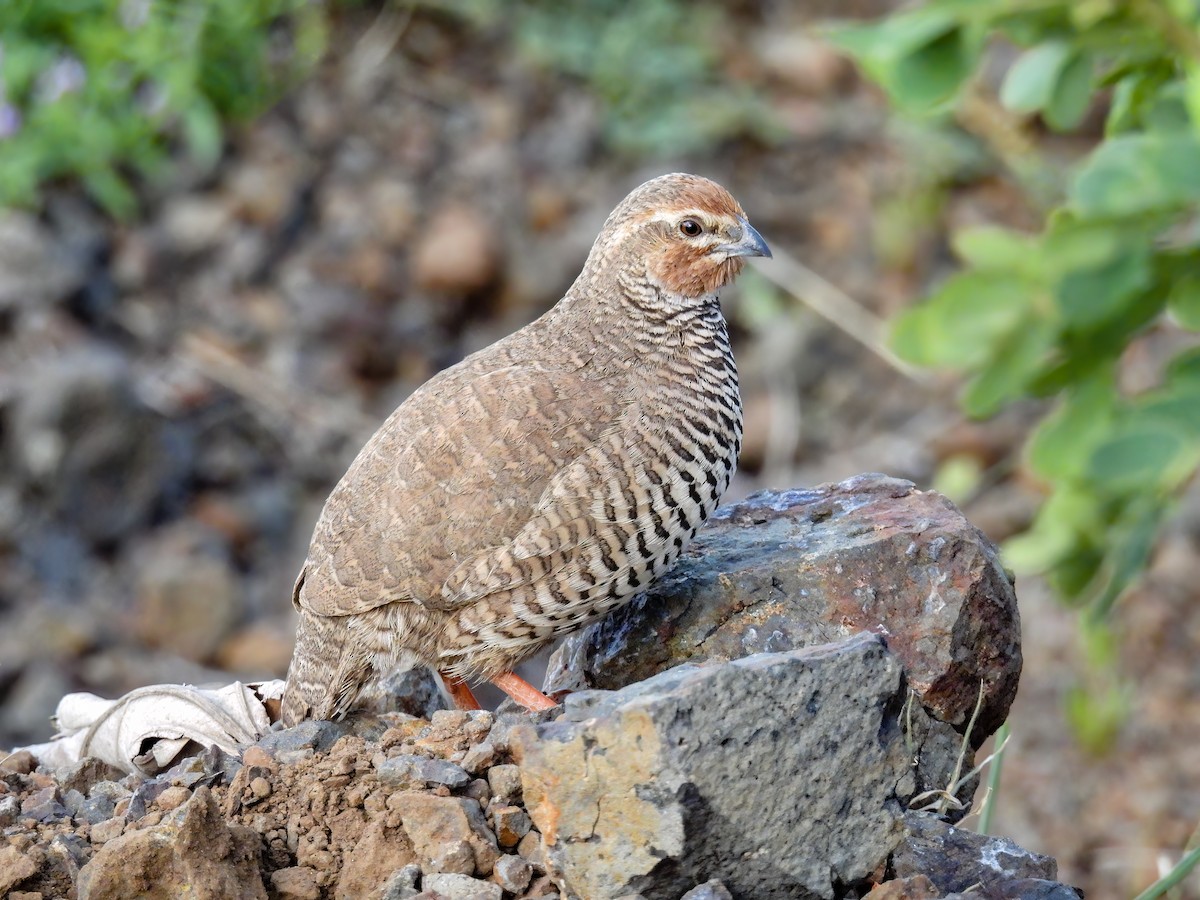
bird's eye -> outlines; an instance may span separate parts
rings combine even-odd
[[[679,227],[682,234],[689,237],[695,237],[703,233],[703,226],[694,219],[688,218],[681,221]]]

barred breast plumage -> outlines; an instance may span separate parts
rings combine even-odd
[[[740,448],[742,421],[736,369],[716,292],[736,276],[745,257],[770,253],[730,194],[708,179],[678,174],[655,179],[634,190],[608,218],[579,277],[563,299],[539,320],[433,378],[399,407],[365,446],[326,502],[293,595],[301,619],[283,703],[284,722],[342,716],[369,680],[392,669],[425,664],[441,672],[460,706],[473,703],[465,679],[490,679],[518,701],[536,709],[553,704],[510,672],[515,664],[544,644],[635,597],[674,562],[728,487]]]

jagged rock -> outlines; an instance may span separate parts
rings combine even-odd
[[[380,779],[386,783],[399,783],[442,784],[452,789],[464,787],[471,779],[467,772],[458,765],[442,760],[407,754],[402,754],[388,759],[377,769]]]
[[[271,875],[271,883],[278,900],[318,900],[321,896],[321,891],[316,871],[310,867],[298,866],[293,866],[275,871]]]
[[[995,882],[989,881],[981,882],[979,889],[968,892],[948,894],[944,895],[943,900],[1079,900],[1083,895],[1081,891],[1067,885],[1042,879],[1003,879]]]
[[[519,893],[527,887],[532,877],[532,868],[529,862],[519,856],[504,855],[495,864],[492,877],[504,890],[514,893]]]
[[[160,823],[107,841],[78,875],[78,900],[119,900],[130,897],[167,900],[181,896],[220,897],[232,900],[265,900],[266,895],[259,871],[260,837],[248,827],[226,824],[210,789],[201,785],[186,804]]]
[[[434,796],[416,792],[404,792],[399,807],[404,828],[411,840],[422,868],[429,872],[424,863],[431,863],[447,845],[460,841],[469,845],[474,858],[474,873],[485,876],[490,873],[496,860],[500,855],[493,835],[488,828],[478,803],[468,798]]]
[[[393,673],[383,680],[379,688],[379,699],[381,708],[405,713],[418,717],[429,718],[436,711],[449,709],[450,705],[437,677],[425,666]]]
[[[313,720],[306,720],[290,728],[270,731],[258,740],[255,746],[259,747],[276,758],[286,762],[327,750],[341,737],[349,732],[343,723]]]
[[[679,900],[733,900],[732,896],[726,887],[718,880],[711,880],[692,889],[682,896]]]
[[[974,885],[982,884],[1001,889],[1006,882],[1022,879],[1035,879],[1051,884],[1057,883],[1057,862],[1052,858],[1028,851],[1006,838],[992,837],[952,826],[933,816],[911,813],[905,819],[906,834],[894,853],[893,868],[897,879],[924,875],[945,894],[964,891]],[[1010,895],[1001,891],[996,900]],[[1050,898],[1054,894],[1038,894]],[[1012,895],[1023,898],[1025,894]]]
[[[349,853],[343,866],[335,894],[335,900],[355,900],[377,896],[382,893],[382,887],[393,873],[414,863],[416,858],[412,843],[401,828],[387,827],[383,820],[375,820],[368,825],[361,838]]]
[[[76,790],[86,796],[90,795],[94,786],[121,778],[125,773],[100,759],[93,757],[87,757],[56,772],[56,778],[63,791]]]
[[[736,897],[833,898],[841,886],[856,884],[881,868],[904,834],[903,813],[908,801],[928,785],[945,785],[961,740],[949,725],[931,719],[917,703],[906,706],[907,691],[899,662],[878,637],[863,634],[832,645],[751,657],[708,667],[681,666],[616,692],[590,692],[569,697],[562,720],[513,730],[513,750],[521,765],[526,808],[544,837],[551,872],[568,896],[587,898],[639,893],[652,900],[674,900],[699,882],[719,878]]]
[[[908,878],[893,879],[875,886],[867,895],[868,900],[934,900],[942,895],[926,875],[916,875]]]
[[[423,883],[425,890],[444,897],[448,900],[501,900],[503,891],[499,884],[480,880],[461,874],[434,874],[425,876]]]
[[[909,482],[878,475],[865,475],[810,490],[759,493],[736,505],[720,509],[690,545],[682,560],[641,600],[616,612],[567,640],[552,659],[545,690],[618,689],[680,663],[735,658],[826,643],[862,630],[881,634],[902,663],[909,682],[931,714],[963,731],[984,685],[983,705],[972,738],[975,748],[1003,722],[1014,697],[1021,669],[1020,626],[1016,597],[993,544],[939,493],[919,491]]]
[[[21,803],[17,797],[11,796],[0,797],[0,828],[5,828],[15,822],[21,810]]]
[[[37,864],[31,859],[12,846],[0,847],[0,894],[5,894],[22,881],[35,875],[38,870]]]

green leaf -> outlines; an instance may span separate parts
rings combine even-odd
[[[959,453],[949,457],[938,465],[931,482],[932,489],[944,495],[957,504],[964,504],[979,488],[983,474],[983,465],[978,456],[968,453]]]
[[[1111,73],[1102,81],[1113,81],[1113,90],[1108,114],[1105,124],[1105,136],[1110,137],[1144,127],[1149,112],[1156,102],[1159,90],[1175,76],[1174,66],[1167,60],[1148,67],[1144,64],[1118,66],[1116,74]]]
[[[1039,319],[1024,322],[992,348],[992,357],[989,363],[967,387],[960,400],[966,413],[974,418],[984,418],[994,414],[1005,404],[1019,397],[1043,366],[1048,352],[1054,341],[1056,330],[1052,323]]]
[[[184,113],[183,125],[188,147],[198,164],[206,170],[217,163],[221,155],[223,139],[221,122],[214,108],[201,98],[197,98]]]
[[[981,46],[981,38],[960,28],[950,9],[925,7],[894,15],[877,24],[835,27],[825,32],[830,42],[852,56],[872,79],[880,83],[899,107],[913,113],[928,113],[952,98],[975,66]]]
[[[1178,133],[1187,134],[1191,133],[1192,123],[1187,104],[1186,86],[1177,80],[1163,84],[1153,96],[1144,114],[1144,126],[1147,131],[1162,133]]]
[[[1049,102],[1044,106],[1043,116],[1046,122],[1052,129],[1062,132],[1071,130],[1078,126],[1088,111],[1092,94],[1093,59],[1089,53],[1079,53],[1072,56],[1057,78]]]
[[[1037,246],[1034,237],[996,226],[965,227],[954,233],[952,243],[954,251],[965,263],[979,270],[1006,272],[1036,270],[1036,266]]]
[[[1200,331],[1200,274],[1183,276],[1172,287],[1168,302],[1168,309],[1174,319],[1181,327],[1194,331]]]
[[[1104,756],[1111,751],[1129,717],[1131,706],[1127,691],[1111,686],[1093,691],[1077,686],[1072,686],[1065,696],[1065,715],[1076,739],[1089,754],[1098,757]]]
[[[1041,243],[1040,251],[1044,258],[1044,263],[1049,272],[1059,277],[1076,270],[1097,268],[1108,263],[1120,253],[1125,245],[1124,236],[1121,229],[1107,223],[1080,222],[1069,215],[1056,216]]]
[[[1061,559],[1045,574],[1054,591],[1065,599],[1072,601],[1078,600],[1094,582],[1104,561],[1104,552],[1093,542],[1089,542],[1077,548],[1068,556]]]
[[[960,29],[953,29],[900,60],[894,71],[894,91],[900,104],[911,111],[918,112],[930,111],[953,98],[973,67],[975,60]]]
[[[1038,475],[1056,481],[1078,478],[1084,473],[1092,449],[1110,431],[1114,413],[1114,385],[1110,370],[1087,379],[1070,392],[1056,411],[1042,421],[1034,432],[1027,449],[1029,464]]]
[[[1004,106],[1016,112],[1029,113],[1039,112],[1051,102],[1060,74],[1070,61],[1072,53],[1070,45],[1064,41],[1052,40],[1041,44],[1023,54],[1008,71],[1001,88],[1000,99]]]
[[[129,220],[137,210],[137,202],[136,197],[125,181],[110,169],[99,169],[84,174],[83,181],[90,194],[116,219]]]
[[[1072,184],[1069,194],[1070,204],[1083,217],[1116,217],[1156,211],[1179,209],[1200,199],[1200,141],[1192,134],[1175,133],[1167,134],[1147,133],[1122,136],[1105,141],[1090,157]]]
[[[1189,468],[1200,460],[1200,383],[1172,372],[1167,383],[1163,387],[1145,394],[1138,398],[1129,411],[1130,421],[1162,422],[1179,431],[1192,441],[1191,452],[1181,455],[1181,463]]]
[[[1065,320],[1073,327],[1087,327],[1110,318],[1124,307],[1126,300],[1149,284],[1151,277],[1148,252],[1139,246],[1097,268],[1069,272],[1059,282],[1056,297],[1057,305]]]
[[[1019,574],[1039,573],[1058,565],[1070,557],[1079,555],[1080,547],[1087,542],[1089,533],[1100,526],[1102,515],[1099,498],[1091,491],[1060,483],[1039,510],[1033,525],[1029,530],[1006,541],[1003,547],[1004,560]]]
[[[1094,622],[1107,616],[1116,602],[1146,568],[1168,506],[1155,495],[1142,495],[1128,508],[1120,521],[1110,530],[1106,557],[1102,569],[1103,585],[1091,603],[1089,613]]]
[[[1192,448],[1192,443],[1182,431],[1168,422],[1151,418],[1123,423],[1114,433],[1096,447],[1088,460],[1087,473],[1089,479],[1110,493],[1130,493],[1158,488],[1164,480],[1164,473],[1172,471]]]
[[[1029,306],[1033,288],[1020,278],[983,272],[964,272],[951,277],[922,305],[898,317],[893,327],[892,346],[903,359],[918,365],[969,368],[983,364],[991,357],[993,345],[1017,328]]]
[[[1172,359],[1167,368],[1166,372],[1168,383],[1175,385],[1187,384],[1200,386],[1200,346],[1182,352]]]

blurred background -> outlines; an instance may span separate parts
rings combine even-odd
[[[1161,194],[1195,208],[1187,144],[1162,150],[1145,179],[1072,180],[1113,134],[1114,107],[1123,102],[1135,136],[1166,115],[1159,100],[1178,79],[1184,119],[1200,111],[1200,34],[1190,2],[996,3],[931,3],[913,17],[893,2],[602,0],[587,4],[453,0],[405,3],[250,0],[8,0],[0,12],[0,747],[47,738],[58,698],[81,689],[111,697],[150,683],[283,676],[295,628],[289,593],[322,501],[364,440],[396,405],[432,374],[542,314],[570,285],[609,209],[643,179],[677,169],[711,176],[732,190],[776,253],[723,297],[741,370],[747,434],[738,477],[727,499],[878,470],[945,491],[1026,570],[1048,570],[1018,580],[1027,654],[991,830],[1060,860],[1061,876],[1096,898],[1130,897],[1180,860],[1200,820],[1200,503],[1187,431],[1175,456],[1154,456],[1176,431],[1123,432],[1092,453],[1097,422],[1125,421],[1121,397],[1166,390],[1193,361],[1197,288],[1147,308],[1157,277],[1178,285],[1199,278],[1193,222],[1122,198],[1153,193],[1155,171],[1176,173]],[[1109,297],[1121,330],[1062,329],[1033,351],[1012,338],[1042,332],[1014,313],[1000,330],[991,286],[1020,271],[1014,308],[1039,295],[1026,268],[1041,259],[1088,269],[1083,284],[1048,275],[1053,292]],[[1122,96],[1119,67],[1071,48],[1102,47],[1121,16],[1134,16],[1156,52]],[[1067,416],[1098,370],[1045,383],[1053,360],[1102,359],[1108,405],[1093,415]],[[1101,221],[1078,246],[1003,245],[1003,240],[1076,225],[1091,211]],[[961,309],[947,290],[965,264],[998,273]],[[1069,505],[1057,476],[1086,456],[1089,468],[1071,475]],[[1079,599],[1101,573],[1099,609]],[[1167,482],[1121,481],[1140,466]],[[1120,254],[1145,245],[1134,274]],[[1195,876],[1174,895],[1200,897]],[[1027,358],[1044,368],[1011,374]]]

